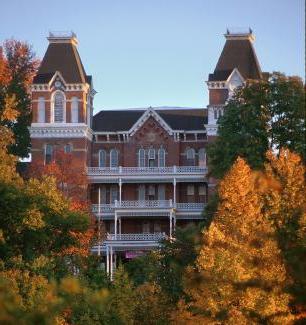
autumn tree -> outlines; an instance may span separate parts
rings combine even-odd
[[[2,126],[4,123],[13,133],[15,141],[9,145],[10,153],[20,157],[27,157],[30,150],[30,137],[28,128],[31,122],[31,101],[29,89],[32,80],[38,66],[38,62],[30,46],[26,43],[14,40],[7,40],[0,48],[0,112],[4,110],[7,102],[9,98],[15,100],[15,108],[18,114],[14,119],[10,118],[1,121]]]
[[[196,266],[187,270],[185,277],[185,291],[189,298],[186,302],[180,301],[178,311],[174,316],[174,320],[179,324],[257,324],[261,323],[280,324],[288,324],[293,318],[288,307],[290,296],[283,291],[286,281],[286,272],[277,243],[277,239],[270,221],[266,219],[262,211],[262,206],[260,195],[256,189],[254,175],[244,160],[239,157],[220,185],[219,190],[220,203],[216,215],[209,228],[203,232],[203,244],[196,262]]]
[[[266,173],[266,178],[269,182],[264,192],[265,212],[266,218],[272,221],[277,233],[279,245],[282,251],[286,264],[287,270],[291,277],[288,286],[294,298],[292,302],[296,313],[298,314],[301,322],[306,320],[306,204],[305,167],[301,159],[298,155],[287,150],[281,150],[279,157],[269,151],[267,155],[268,162],[265,167]],[[270,186],[271,180],[279,186]]]
[[[251,167],[258,169],[262,168],[266,159],[265,154],[268,149],[280,150],[282,148],[287,148],[300,154],[306,159],[305,130],[305,92],[303,83],[301,79],[297,77],[290,77],[277,73],[273,73],[268,80],[264,80],[254,83],[248,83],[243,87],[237,89],[232,99],[225,105],[224,112],[224,116],[219,119],[218,124],[218,136],[215,142],[208,146],[209,169],[212,175],[218,178],[222,178],[232,165],[238,156],[243,157]]]

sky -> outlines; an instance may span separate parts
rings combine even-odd
[[[54,0],[50,1],[32,0],[1,0],[0,42],[11,37],[25,41],[32,45],[37,56],[42,59],[48,44],[47,38],[49,31],[75,31],[79,41],[78,49],[87,73],[93,76],[94,87],[97,92],[94,103],[95,110],[140,107],[174,106],[191,107],[205,107],[208,103],[208,93],[205,81],[214,69],[225,42],[224,35],[226,28],[247,30],[250,26],[256,37],[254,45],[263,71],[280,71],[289,75],[298,75],[304,78],[305,72],[305,0],[145,0]]]

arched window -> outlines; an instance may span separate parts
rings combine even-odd
[[[99,167],[106,167],[106,154],[105,150],[100,150],[99,153]]]
[[[199,166],[204,167],[206,166],[206,152],[205,148],[201,148],[198,153],[198,160]]]
[[[195,150],[192,148],[188,148],[186,151],[186,156],[187,164],[190,166],[194,166],[195,164]]]
[[[161,167],[165,167],[165,150],[162,148],[161,147],[158,151],[158,166]]]
[[[145,167],[145,150],[141,148],[141,149],[138,150],[138,166],[141,167]]]
[[[154,148],[150,148],[148,151],[148,159],[149,167],[154,167],[155,165],[155,150]]]
[[[72,97],[71,104],[71,122],[74,123],[78,123],[79,121],[79,109],[78,104],[79,106],[78,98],[76,97]]]
[[[61,123],[65,122],[65,97],[63,93],[59,91],[57,91],[54,96],[53,117],[53,122],[56,123]]]
[[[38,120],[37,118],[38,123],[45,123],[45,101],[44,97],[39,97],[38,102]]]
[[[217,120],[218,118],[218,112],[215,108],[214,113],[214,119]]]
[[[118,157],[119,155],[117,150],[115,149],[111,149],[110,154],[110,167],[118,167],[119,161]]]

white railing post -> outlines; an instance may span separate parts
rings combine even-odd
[[[117,213],[115,210],[115,218],[114,222],[115,222],[114,226],[115,234],[115,240],[117,236]]]
[[[121,206],[122,196],[122,181],[120,177],[119,182],[119,200]],[[121,169],[121,166],[120,167]]]

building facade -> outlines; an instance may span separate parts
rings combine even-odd
[[[77,40],[74,34],[50,34],[48,47],[32,86],[32,99],[33,121],[30,128],[32,147],[32,161],[39,161],[45,164],[53,162],[55,150],[60,149],[70,153],[80,169],[86,169],[89,183],[89,194],[93,212],[99,224],[103,222],[107,233],[106,237],[93,247],[93,252],[103,256],[107,272],[112,274],[118,257],[125,259],[133,258],[159,246],[161,239],[174,237],[176,228],[205,219],[203,211],[216,184],[215,180],[208,177],[206,147],[217,135],[217,120],[223,114],[224,106],[231,97],[235,88],[242,85],[248,80],[261,79],[262,73],[253,47],[254,35],[250,32],[243,34],[227,33],[224,47],[214,71],[208,78],[209,104],[206,108],[188,108],[150,107],[143,109],[102,110],[93,116],[93,102],[95,93],[91,76],[87,75],[77,50]]]

